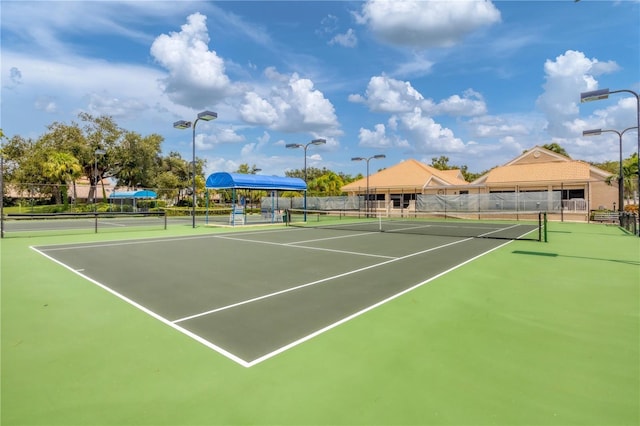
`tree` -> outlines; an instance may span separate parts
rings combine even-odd
[[[178,177],[174,174],[168,171],[162,171],[154,178],[154,182],[158,196],[162,198],[169,199],[174,199],[178,200],[180,195],[180,181]]]
[[[238,189],[236,192],[239,197],[244,197],[245,200],[252,205],[253,205],[263,197],[267,197],[267,192],[262,190]],[[237,169],[236,173],[247,174],[256,174],[260,170],[255,164],[250,167],[247,163],[243,163]]]
[[[54,194],[55,190],[59,190],[60,179],[52,172],[47,173],[45,169],[45,164],[52,153],[57,152],[48,143],[47,139],[41,138],[36,141],[15,136],[5,145],[3,150],[5,155],[6,162],[5,175],[14,188],[28,192],[30,198],[44,198]],[[48,167],[50,170],[53,166]]]
[[[568,158],[571,158],[564,148],[562,148],[559,144],[555,143],[549,143],[551,144],[546,144],[541,147],[564,156]]]
[[[312,195],[333,196],[337,196],[343,193],[341,189],[345,184],[342,178],[337,174],[333,172],[328,172],[313,180],[309,185],[309,194]]]
[[[320,169],[313,167],[307,167],[307,182],[309,182],[331,171],[325,168]],[[305,176],[305,172],[304,169],[299,169],[294,170],[286,171],[285,174],[288,177],[296,177],[304,180]]]
[[[453,168],[452,166],[449,166],[448,161],[449,163],[449,158],[445,156],[441,156],[437,158],[432,158],[432,161],[431,166],[439,170],[449,170]]]
[[[480,177],[484,173],[469,173],[467,165],[457,166],[451,166],[448,164],[449,158],[445,156],[441,156],[437,158],[432,158],[431,166],[439,170],[460,170],[461,173],[465,181],[470,182]]]
[[[67,184],[81,176],[82,168],[77,159],[71,153],[56,151],[51,151],[46,154],[46,159],[42,166],[42,175],[53,184],[53,194],[55,198],[56,204],[67,204]]]
[[[158,175],[161,164],[161,144],[164,140],[160,135],[154,134],[144,137],[135,132],[126,132],[121,143],[113,151],[111,166],[118,178],[117,185],[132,188],[149,188],[153,186],[155,178]]]
[[[633,201],[634,194],[637,190],[638,178],[637,172],[638,168],[637,153],[634,153],[627,158],[623,159],[622,172],[624,192],[624,196],[627,200],[627,204],[629,204]],[[614,182],[618,182],[620,171],[620,161],[610,161],[600,162],[602,163],[590,163],[590,164],[612,174],[604,181],[611,186]]]
[[[245,174],[255,174],[259,171],[261,170],[255,164],[250,167],[247,163],[244,163],[240,165],[236,171],[236,173]]]
[[[188,195],[187,189],[190,187],[190,176],[189,163],[181,157],[179,152],[171,151],[168,155],[160,159],[159,173],[153,183],[154,187],[164,194],[171,194],[176,197],[176,204],[180,205],[184,203],[184,197]]]

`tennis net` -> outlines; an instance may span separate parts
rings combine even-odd
[[[167,214],[163,211],[152,211],[150,212],[97,212],[33,213],[16,213],[8,214],[2,218],[2,229],[4,237],[25,237],[58,233],[66,235],[77,233],[92,232],[94,233],[132,231],[136,230],[167,229]]]
[[[295,227],[312,228],[319,228],[349,231],[398,233],[443,236],[519,240],[547,241],[546,221],[546,213],[542,212],[494,213],[477,213],[458,214],[454,216],[435,213],[424,213],[420,212],[412,213],[385,214],[355,211],[327,211],[296,209],[288,209],[286,215],[287,225]]]

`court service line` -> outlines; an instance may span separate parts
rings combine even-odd
[[[393,256],[379,255],[375,254],[349,251],[334,249],[296,245],[304,242],[321,241],[334,239],[339,237],[335,237],[320,239],[299,242],[281,243],[249,239],[228,237],[218,237],[221,239],[225,239],[233,241],[247,242],[259,244],[273,245],[283,247],[292,247],[318,251],[323,251],[347,254],[360,256],[390,259],[394,259],[397,257]],[[348,238],[352,236],[344,236]]]
[[[287,243],[289,245],[293,245],[311,242],[326,241],[330,240],[346,238],[350,238],[369,235],[373,234],[375,235],[377,233],[367,232],[365,233],[358,233],[350,235],[346,235],[330,237],[313,239],[307,240],[298,241]]]
[[[400,257],[395,258],[382,262],[353,270],[300,285],[268,294],[210,310],[198,313],[174,320],[173,323],[178,323],[226,310],[258,301],[277,296],[315,285],[354,274],[370,269],[385,265],[419,255],[444,248],[467,241],[473,240],[473,238],[467,238],[431,248]]]

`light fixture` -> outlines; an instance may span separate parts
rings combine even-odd
[[[640,94],[632,90],[626,89],[614,90],[612,91],[607,88],[598,90],[580,93],[581,103],[598,100],[607,99],[610,94],[623,93],[623,92],[632,94],[636,99],[636,116],[637,120],[635,128],[640,129]],[[637,142],[637,153],[638,169],[637,186],[636,190],[638,198],[638,202],[640,202],[640,131],[638,131]],[[640,238],[640,228],[638,231],[638,235]]]
[[[372,159],[382,159],[387,157],[383,154],[378,154],[370,157],[352,157],[350,161],[366,161],[366,187],[365,210],[367,217],[369,214],[370,206],[369,183],[369,161]]]
[[[304,181],[306,186],[307,180],[307,148],[311,145],[321,145],[326,144],[326,140],[322,138],[317,138],[306,144],[290,143],[285,145],[286,148],[304,148]],[[306,221],[307,211],[307,191],[305,187],[304,198],[304,207],[303,205],[304,213],[304,221]]]
[[[218,113],[206,110],[198,113],[196,120],[192,123],[190,121],[180,120],[173,123],[173,127],[177,129],[186,129],[192,127],[193,130],[192,135],[192,227],[195,228],[196,218],[195,220],[196,210],[196,204],[197,200],[196,193],[196,166],[195,143],[195,134],[197,122],[201,120],[206,121],[210,121],[217,118],[217,114]]]
[[[586,137],[591,136],[597,136],[603,133],[616,133],[619,138],[619,164],[618,187],[618,211],[623,213],[624,209],[624,186],[623,169],[622,146],[622,137],[627,131],[631,130],[638,129],[638,127],[631,127],[620,131],[612,129],[592,129],[583,131],[582,135]]]

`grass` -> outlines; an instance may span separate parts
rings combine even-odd
[[[243,424],[316,425],[634,425],[640,423],[640,239],[611,226],[591,224],[551,223],[548,243],[515,241],[412,292],[250,369],[245,369],[157,321],[32,251],[30,245],[109,239],[193,234],[213,232],[205,228],[175,227],[165,231],[100,235],[42,236],[31,238],[5,238],[0,242],[2,343],[1,424],[6,425],[219,425]]]

